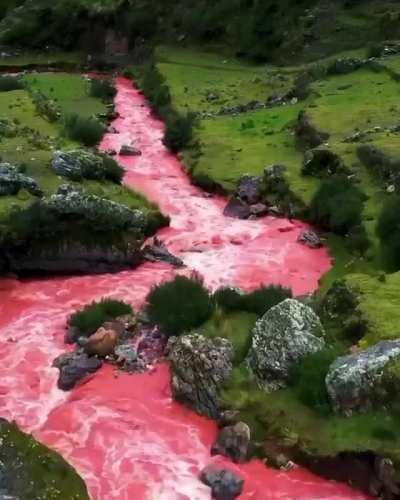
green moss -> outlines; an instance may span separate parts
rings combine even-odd
[[[251,338],[250,334],[257,318],[255,314],[241,311],[231,312],[223,312],[219,307],[210,319],[197,330],[208,338],[222,337],[231,341],[234,347],[235,353],[235,363],[237,364],[243,361],[249,350]]]
[[[68,464],[58,455],[37,442],[30,436],[21,432],[16,425],[1,421],[0,426],[0,436],[1,440],[0,451],[0,459],[10,477],[7,479],[8,493],[13,496],[26,500],[48,499],[71,500],[90,500],[85,484],[72,467]]]

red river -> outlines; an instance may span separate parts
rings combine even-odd
[[[210,457],[210,447],[217,433],[214,422],[200,417],[172,400],[169,388],[169,369],[167,364],[158,364],[151,373],[138,375],[114,374],[111,367],[106,367],[68,394],[58,390],[56,384],[58,371],[51,367],[53,359],[66,350],[63,340],[66,319],[71,312],[90,301],[106,296],[124,299],[137,307],[142,304],[151,286],[172,277],[175,271],[166,265],[147,263],[136,269],[110,275],[78,277],[62,277],[21,281],[10,279],[0,279],[0,416],[15,420],[24,431],[31,432],[40,441],[61,453],[85,479],[92,499],[101,500],[201,500],[210,499],[209,489],[196,478],[205,465],[222,460]],[[242,221],[226,218],[222,214],[225,200],[217,197],[210,198],[190,183],[177,158],[169,153],[162,144],[163,124],[152,115],[143,98],[127,79],[118,78],[115,104],[120,116],[113,124],[119,133],[105,135],[101,149],[115,148],[134,142],[142,151],[142,157],[118,159],[126,169],[125,182],[158,204],[161,210],[171,217],[171,226],[158,233],[172,252],[183,258],[188,270],[200,272],[210,289],[229,283],[249,290],[265,283],[279,283],[291,287],[296,295],[314,291],[321,275],[330,268],[330,259],[325,249],[311,250],[296,242],[304,223],[269,217],[255,221]],[[261,461],[254,460],[243,466],[228,465],[245,477],[245,488],[240,500],[301,500],[324,499],[328,500],[366,499],[363,495],[342,484],[324,480],[301,468],[296,468],[288,473],[266,468]]]

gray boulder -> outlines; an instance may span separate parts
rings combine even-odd
[[[256,204],[260,202],[261,198],[262,177],[248,175],[244,175],[239,181],[237,191],[237,196],[243,201],[251,205]]]
[[[199,334],[192,334],[179,337],[174,337],[169,340],[167,349],[171,363],[171,385],[174,398],[200,414],[216,419],[221,415],[218,400],[219,392],[223,384],[227,382],[231,375],[233,367],[234,350],[232,344],[228,340],[220,338],[208,339]]]
[[[64,391],[71,390],[76,384],[87,376],[97,371],[102,365],[102,361],[95,357],[90,357],[86,354],[82,352],[73,352],[64,354],[55,359],[52,365],[60,370],[58,382],[58,387]]]
[[[321,239],[317,233],[315,231],[311,230],[303,230],[299,236],[297,241],[312,249],[316,249],[322,247],[322,243]]]
[[[164,262],[169,264],[177,268],[184,267],[184,262],[179,258],[170,253],[167,247],[164,242],[156,237],[153,238],[153,243],[145,246],[143,249],[143,255],[144,259],[153,262]]]
[[[224,216],[234,218],[243,219],[247,219],[250,217],[251,213],[249,205],[247,203],[236,197],[232,197],[227,204],[223,212]]]
[[[243,422],[239,422],[234,425],[228,426],[221,429],[216,441],[212,447],[211,452],[212,455],[222,455],[231,459],[236,463],[242,463],[247,460],[250,442],[251,434],[249,426]]]
[[[51,165],[53,170],[59,175],[75,181],[79,181],[85,179],[103,180],[107,178],[107,170],[103,158],[99,155],[83,150],[76,150],[68,152],[58,151],[54,153]]]
[[[212,498],[216,500],[233,500],[236,498],[243,492],[244,480],[232,471],[212,466],[207,466],[201,473],[200,478],[202,482],[211,488]]]
[[[34,179],[19,172],[17,168],[9,163],[5,162],[0,162],[0,196],[17,195],[21,189],[26,189],[31,195],[42,197],[43,193]]]
[[[324,335],[324,330],[318,317],[311,308],[294,299],[287,299],[269,310],[262,318],[257,321],[252,333],[252,344],[247,359],[248,364],[264,388],[268,391],[276,390],[285,386],[289,380],[292,368],[304,357],[320,350],[325,346]]]
[[[400,340],[384,341],[359,353],[338,358],[331,366],[326,378],[326,387],[334,409],[338,412],[350,415],[356,412],[363,412],[369,410],[375,406],[383,403],[390,397],[384,382],[384,371],[391,361],[400,360]]]
[[[123,145],[120,150],[119,154],[122,156],[141,156],[142,154],[142,152],[137,148],[133,146],[127,145]]]

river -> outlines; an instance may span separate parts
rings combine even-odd
[[[210,457],[209,451],[217,431],[214,423],[197,415],[173,401],[170,394],[168,364],[159,364],[151,373],[136,375],[116,374],[110,366],[105,366],[85,383],[67,394],[58,390],[56,384],[58,371],[51,367],[53,359],[66,350],[63,340],[66,319],[71,312],[90,301],[106,296],[122,299],[139,308],[151,286],[172,277],[176,271],[166,265],[147,263],[136,269],[109,275],[77,277],[60,277],[22,281],[6,278],[0,279],[0,416],[17,421],[23,430],[33,433],[38,440],[57,450],[73,465],[86,481],[91,497],[98,500],[205,500],[210,498],[209,489],[197,480],[198,472],[207,464],[222,460]],[[157,203],[163,212],[171,217],[171,226],[157,233],[170,250],[184,260],[189,274],[193,269],[203,276],[206,285],[213,289],[224,284],[236,285],[248,290],[264,283],[279,283],[291,287],[296,295],[314,291],[319,279],[330,267],[330,259],[325,249],[311,250],[297,243],[298,235],[305,225],[299,222],[269,217],[255,221],[240,221],[222,216],[225,200],[219,197],[210,197],[191,185],[178,159],[162,146],[163,124],[152,115],[143,98],[128,79],[117,78],[116,109],[121,116],[113,123],[119,134],[106,134],[100,146],[104,150],[133,142],[142,150],[142,157],[118,158],[127,171],[124,182]],[[367,498],[344,485],[324,480],[301,468],[286,473],[266,468],[262,462],[254,460],[249,464],[231,467],[241,473],[246,481],[241,500],[309,500],[316,499],[342,500]]]

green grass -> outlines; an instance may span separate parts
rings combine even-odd
[[[67,65],[72,67],[81,65],[82,59],[82,54],[75,52],[33,52],[25,51],[18,55],[6,57],[0,57],[0,68],[3,67],[6,69],[9,67],[15,68],[15,67],[23,69],[38,66],[60,66]]]
[[[268,394],[261,390],[257,389],[256,382],[250,377],[245,368],[240,368],[235,370],[234,376],[223,394],[222,400],[229,407],[240,411],[239,417],[249,424],[253,432],[253,438],[255,442],[262,442],[271,439],[285,448],[296,446],[303,451],[322,456],[334,456],[343,451],[373,451],[392,458],[400,464],[400,438],[398,433],[399,417],[390,415],[383,410],[350,417],[344,417],[332,415],[322,417],[299,401],[291,388]],[[383,430],[387,432],[394,438],[389,440],[384,440],[376,435]]]
[[[231,341],[235,350],[235,363],[239,363],[243,361],[249,349],[250,339],[250,332],[254,325],[257,318],[255,314],[253,314],[241,311],[228,313],[224,313],[221,309],[217,309],[211,318],[196,331],[210,338],[221,337],[225,338]]]
[[[357,310],[361,313],[361,317],[365,319],[367,323],[367,332],[360,343],[363,348],[374,344],[382,340],[391,340],[398,339],[400,335],[400,273],[386,275],[384,282],[375,277],[362,274],[351,274],[346,276],[345,280],[348,286],[353,292],[357,296],[358,302]]]
[[[0,450],[0,459],[7,473],[11,476],[9,493],[13,496],[27,500],[47,499],[62,500],[88,500],[89,496],[85,484],[72,467],[53,451],[38,443],[30,436],[21,432],[16,425],[2,422],[0,428],[1,445]]]

